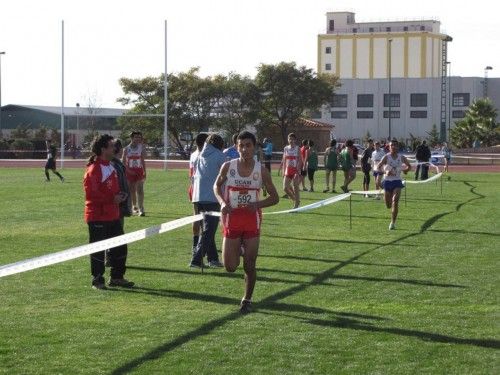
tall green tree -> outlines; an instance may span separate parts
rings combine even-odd
[[[436,145],[440,143],[440,134],[437,128],[436,124],[433,124],[431,130],[426,134],[428,135],[427,139],[431,147],[435,147]]]
[[[473,102],[465,112],[465,116],[461,121],[457,122],[455,127],[451,130],[450,137],[453,144],[459,148],[468,148],[473,146],[474,141],[479,140],[483,146],[492,146],[500,143],[500,125],[496,122],[497,112],[489,98],[484,99],[482,98]]]
[[[211,77],[201,78],[198,73],[199,68],[193,68],[186,72],[168,75],[168,129],[170,138],[178,148],[182,150],[181,133],[186,132],[195,132],[206,131],[216,126],[214,110],[220,100],[221,93]],[[152,114],[160,115],[164,113],[164,75],[157,77],[148,77],[140,79],[134,79],[124,78],[120,79],[120,84],[125,95],[117,100],[122,104],[134,106],[127,114]],[[140,130],[151,145],[160,145],[163,141],[163,117],[129,117],[125,116],[119,119],[123,134],[127,135],[132,130]]]
[[[335,89],[338,85],[338,78],[329,74],[318,75],[304,66],[297,67],[295,62],[282,62],[276,65],[260,64],[255,81],[262,95],[260,114],[261,126],[277,126],[280,130],[283,142],[286,143],[288,127],[293,124],[303,115],[306,110],[315,110],[330,103]]]
[[[241,132],[246,126],[254,124],[258,118],[261,96],[259,90],[251,78],[230,72],[228,76],[220,75],[214,77],[215,90],[217,90],[219,100],[215,109],[216,117],[217,127],[223,130],[229,135]]]

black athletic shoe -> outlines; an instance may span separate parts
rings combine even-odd
[[[206,265],[201,263],[197,263],[191,262],[188,266],[191,268],[201,269],[202,268],[206,268]]]
[[[109,284],[107,284],[111,287],[116,287],[131,288],[136,284],[123,278],[120,279],[110,279]]]
[[[93,289],[98,290],[105,290],[107,289],[105,283],[93,283],[92,286]]]
[[[242,314],[247,314],[251,312],[252,310],[252,302],[249,300],[247,300],[243,299],[240,304],[239,312]]]

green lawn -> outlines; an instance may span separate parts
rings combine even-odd
[[[222,270],[191,271],[187,266],[190,258],[191,228],[186,227],[130,245],[127,277],[138,284],[133,290],[92,291],[88,257],[0,279],[0,374],[122,374],[127,373],[160,374],[500,374],[499,285],[499,249],[500,174],[454,174],[444,177],[442,196],[439,183],[408,187],[406,207],[402,201],[397,230],[388,232],[389,214],[382,202],[357,196],[352,198],[353,228],[349,229],[349,202],[344,201],[307,213],[265,217],[254,300],[255,313],[242,317],[236,310],[243,291],[242,269],[231,275]],[[45,183],[41,169],[0,169],[0,265],[86,243],[89,236],[83,218],[82,170],[64,170],[67,183]],[[125,222],[127,232],[188,215],[192,211],[186,197],[186,171],[149,171],[146,187],[146,218],[132,217]],[[330,196],[321,193],[303,193],[303,205]],[[291,203],[284,199],[273,210],[289,208]],[[323,189],[323,172],[317,176],[317,190]],[[360,175],[351,187],[360,189]]]

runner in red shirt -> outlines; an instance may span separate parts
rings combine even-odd
[[[288,141],[289,145],[284,148],[282,161],[277,174],[280,175],[281,170],[284,169],[284,173],[283,188],[287,196],[294,201],[294,209],[300,206],[300,191],[299,187],[300,179],[300,173],[303,167],[303,163],[299,148],[296,144],[296,137],[294,133],[290,133],[288,136]]]
[[[134,130],[131,134],[131,142],[123,151],[122,161],[126,168],[127,180],[128,180],[132,203],[132,211],[140,216],[145,216],[144,205],[144,184],[146,177],[145,152],[143,145],[143,140],[142,133]]]
[[[245,294],[240,305],[240,313],[247,313],[251,311],[251,300],[256,280],[256,260],[258,253],[262,215],[261,209],[278,203],[279,198],[269,172],[264,166],[253,158],[256,145],[256,139],[254,135],[246,130],[238,135],[237,146],[240,157],[223,164],[214,186],[214,192],[221,205],[221,220],[223,228],[223,251],[224,266],[228,272],[234,272],[240,264],[240,256],[243,256],[245,276]],[[260,191],[263,184],[269,195],[264,200],[260,200]]]

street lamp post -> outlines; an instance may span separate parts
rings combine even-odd
[[[486,98],[487,98],[488,94],[488,88],[487,84],[488,76],[488,71],[494,69],[490,66],[486,66],[484,70],[484,74],[483,89],[483,97]]]
[[[391,83],[392,69],[392,39],[388,39],[388,68],[389,90],[388,98],[389,102],[389,109],[388,113],[389,121],[389,140],[393,139],[392,138],[391,125],[391,120],[392,116],[391,112],[392,106],[392,99],[391,95],[392,91]]]
[[[77,147],[79,146],[79,117],[80,103],[76,103],[76,125],[77,131],[75,141],[76,145],[74,146]]]
[[[5,55],[6,53],[7,52],[4,51],[0,52],[0,138],[2,134],[2,126],[1,119],[2,121],[1,109],[2,105],[1,96],[1,91],[2,87],[1,82],[1,59],[2,55]]]

